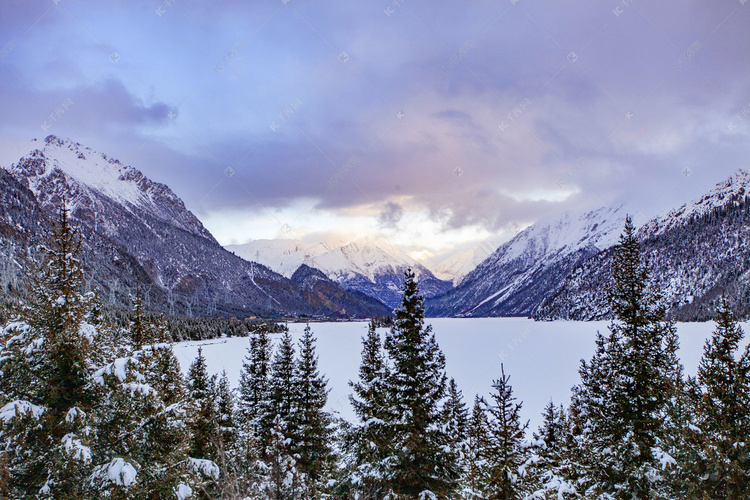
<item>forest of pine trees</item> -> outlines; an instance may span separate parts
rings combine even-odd
[[[599,332],[593,357],[580,365],[580,383],[574,387],[568,409],[550,402],[544,410],[541,428],[531,431],[521,417],[522,404],[513,394],[511,377],[499,363],[488,397],[475,396],[470,409],[445,368],[445,359],[430,326],[425,324],[423,299],[413,273],[406,272],[401,304],[384,336],[373,320],[363,340],[358,378],[350,382],[355,421],[348,423],[326,412],[327,380],[319,370],[315,336],[309,325],[296,343],[287,329],[257,328],[251,332],[238,389],[232,388],[226,374],[210,374],[201,349],[184,377],[170,345],[176,336],[167,322],[146,315],[140,296],[133,296],[128,324],[111,324],[99,315],[95,296],[82,293],[83,270],[77,256],[79,242],[62,209],[55,235],[28,284],[29,292],[20,312],[3,326],[0,342],[0,498],[226,499],[230,500],[353,499],[589,499],[610,500],[750,498],[750,351],[742,348],[744,334],[725,299],[718,305],[715,331],[706,342],[696,377],[686,377],[678,359],[676,329],[651,283],[630,218],[621,237],[608,296],[615,318],[607,333]]]

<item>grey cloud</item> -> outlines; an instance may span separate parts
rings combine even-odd
[[[399,223],[403,217],[404,213],[404,209],[400,204],[392,202],[388,202],[378,216],[378,221],[380,229],[393,229],[397,228]]]

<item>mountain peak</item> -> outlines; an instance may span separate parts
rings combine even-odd
[[[213,237],[197,218],[187,209],[181,199],[166,185],[152,181],[135,168],[73,141],[51,135],[44,138],[43,145],[35,140],[27,145],[27,151],[9,167],[10,172],[35,194],[45,209],[55,205],[64,197],[74,213],[79,208],[95,219],[102,208],[102,203],[114,203],[122,205],[133,213],[143,211],[160,220],[215,242]]]

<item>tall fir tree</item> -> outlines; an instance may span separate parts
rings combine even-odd
[[[487,441],[482,450],[482,454],[487,463],[487,470],[488,474],[486,488],[489,500],[505,500],[525,498],[526,491],[522,475],[522,469],[528,458],[528,453],[524,441],[528,422],[523,424],[520,417],[521,403],[517,403],[509,383],[510,377],[505,375],[503,366],[501,363],[501,377],[493,382],[492,386],[494,390],[491,394],[491,403],[484,402],[484,408],[487,414]]]
[[[291,395],[295,401],[295,408],[291,422],[293,426],[291,432],[293,452],[299,455],[298,468],[307,478],[312,497],[316,496],[324,488],[334,462],[333,450],[331,446],[332,432],[332,418],[324,409],[328,396],[327,381],[318,371],[318,359],[315,346],[316,340],[308,324],[299,341],[299,359],[296,365],[295,378]]]
[[[86,495],[83,479],[90,473],[91,462],[90,441],[90,413],[96,402],[96,392],[89,385],[92,369],[92,359],[96,354],[96,330],[85,322],[90,310],[91,296],[82,294],[83,271],[79,258],[80,242],[76,231],[71,227],[67,209],[63,207],[59,212],[51,240],[41,253],[42,259],[30,280],[29,299],[17,320],[10,323],[4,330],[0,358],[0,393],[5,404],[1,410],[3,427],[1,435],[3,442],[2,458],[7,470],[7,486],[14,497],[38,496],[43,497],[72,498]]]
[[[154,333],[153,342],[138,349],[133,348],[123,356],[104,364],[94,375],[94,383],[104,395],[97,409],[97,437],[94,452],[96,465],[90,481],[105,496],[116,498],[166,498],[174,495],[177,490],[198,489],[212,473],[212,468],[196,471],[189,457],[191,440],[188,395],[179,364],[170,345],[164,342],[169,335],[162,326],[143,319],[143,328]],[[135,340],[129,345],[136,346]]]
[[[446,450],[452,457],[451,459],[456,468],[456,477],[460,480],[463,473],[463,462],[465,459],[469,425],[469,421],[468,410],[463,400],[463,396],[454,379],[452,377],[448,384],[447,393],[447,397],[443,407],[448,443]]]
[[[675,365],[677,344],[674,324],[667,320],[661,298],[650,285],[648,268],[641,258],[640,246],[632,220],[628,217],[614,256],[612,285],[608,291],[609,302],[616,319],[610,324],[610,336],[598,335],[596,352],[590,363],[581,365],[581,385],[574,390],[573,404],[577,405],[574,414],[581,419],[576,427],[582,430],[588,458],[586,470],[590,477],[589,494],[609,495],[618,499],[646,499],[665,494],[667,488],[663,470],[672,460],[663,449],[665,433],[664,420],[674,388],[675,373],[680,370]]]
[[[687,493],[693,498],[750,498],[750,492],[750,410],[750,354],[747,348],[740,352],[740,347],[744,334],[735,317],[726,298],[722,297],[717,312],[716,329],[705,344],[696,379],[691,381],[690,394],[694,409],[693,422],[686,430],[687,440],[693,451],[684,465],[688,472],[689,489]]]
[[[258,439],[262,436],[269,437],[274,414],[269,416],[268,399],[270,391],[270,377],[273,348],[267,325],[263,324],[251,330],[249,344],[248,353],[243,363],[239,384],[238,409],[240,419],[243,428],[250,432],[253,439]]]
[[[446,431],[445,415],[442,405],[446,392],[445,360],[430,326],[424,326],[424,301],[412,270],[406,270],[402,293],[401,307],[396,310],[394,324],[387,336],[384,345],[392,366],[387,382],[388,400],[392,410],[393,455],[390,480],[395,494],[408,498],[427,496],[446,498],[457,490],[458,470],[453,456],[447,449],[449,438]]]
[[[218,413],[216,387],[216,377],[208,375],[206,360],[202,353],[203,348],[199,347],[197,356],[188,369],[187,378],[187,386],[190,408],[189,425],[191,433],[191,441],[189,451],[190,457],[202,459],[215,459],[217,455],[216,445],[220,436],[219,432]]]
[[[392,427],[388,423],[394,418],[388,399],[387,382],[390,376],[383,349],[381,338],[376,329],[375,320],[370,320],[367,335],[362,340],[362,351],[358,382],[348,382],[354,393],[348,396],[359,422],[345,433],[345,448],[351,460],[348,482],[362,498],[383,498],[390,488],[387,479],[389,475],[387,460],[393,453]]]
[[[211,498],[226,500],[233,500],[247,497],[257,479],[257,472],[258,452],[254,438],[248,433],[242,432],[236,418],[235,395],[228,378],[226,372],[222,372],[215,386],[214,398],[216,402],[216,420],[218,427],[217,441],[215,442],[216,456],[215,461],[219,469],[219,475],[213,488]]]
[[[489,475],[488,462],[485,457],[484,451],[489,442],[489,432],[487,418],[482,400],[477,394],[474,400],[471,413],[468,421],[465,454],[461,463],[460,492],[460,498],[467,500],[486,500],[488,496],[488,488]]]
[[[290,425],[294,425],[295,414],[298,408],[293,394],[296,380],[297,364],[293,339],[290,333],[287,329],[283,334],[275,353],[270,368],[270,373],[268,397],[268,411],[266,417],[271,419],[269,427],[274,427],[273,422],[279,419],[286,437],[291,438],[294,434],[294,429],[290,429]],[[260,442],[264,442],[263,435]],[[297,442],[291,445],[296,446]]]
[[[550,401],[543,413],[543,421],[538,431],[533,434],[530,450],[530,456],[525,467],[525,482],[529,487],[533,499],[558,500],[578,498],[576,475],[577,466],[572,450],[575,446],[570,429],[570,425],[566,410],[561,406],[557,407]]]
[[[264,452],[265,458],[262,463],[258,481],[253,488],[257,500],[308,500],[307,489],[303,474],[298,471],[296,458],[289,451],[289,441],[284,434],[284,426],[281,416],[276,416],[273,422],[269,444]]]

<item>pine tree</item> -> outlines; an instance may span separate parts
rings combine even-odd
[[[580,371],[582,384],[573,391],[574,414],[579,420],[575,427],[582,432],[583,443],[587,446],[586,472],[589,476],[590,491],[620,499],[643,499],[662,494],[666,487],[663,469],[674,461],[664,450],[665,428],[663,424],[675,386],[675,375],[679,370],[675,365],[676,333],[673,322],[667,321],[660,296],[650,288],[648,267],[641,260],[640,247],[632,221],[628,216],[624,231],[616,248],[613,266],[613,285],[608,291],[609,301],[616,318],[610,326],[610,336],[597,336],[597,348],[590,364],[583,363]]]
[[[208,375],[205,356],[201,353],[203,349],[199,347],[197,357],[188,369],[187,380],[188,397],[191,404],[191,416],[190,421],[191,441],[189,451],[189,457],[204,459],[216,459],[216,447],[219,437],[218,414],[216,395],[216,377]]]
[[[172,496],[177,489],[198,489],[205,481],[206,476],[214,475],[214,467],[207,462],[191,462],[188,453],[190,443],[187,392],[178,362],[169,344],[154,343],[128,353],[105,364],[94,375],[95,383],[103,394],[101,404],[96,408],[97,422],[96,428],[97,436],[94,450],[95,464],[91,482],[103,495],[119,498],[164,498]],[[167,335],[158,325],[146,324],[148,330]]]
[[[270,369],[270,376],[268,396],[268,408],[267,417],[272,419],[269,427],[273,427],[273,423],[278,417],[286,436],[291,439],[296,430],[288,427],[294,423],[294,414],[297,410],[295,399],[293,395],[296,379],[297,365],[295,357],[295,349],[291,334],[286,330],[283,335],[275,353]],[[260,442],[264,442],[263,435]],[[296,446],[297,442],[291,445]]]
[[[5,405],[0,411],[2,415],[2,456],[8,475],[7,486],[14,497],[33,496],[67,498],[86,495],[85,478],[90,472],[91,463],[89,414],[96,401],[96,393],[90,388],[91,360],[96,350],[96,328],[84,322],[90,310],[91,296],[81,294],[83,272],[79,258],[80,243],[76,231],[70,227],[67,210],[61,207],[52,239],[42,253],[43,258],[31,278],[28,302],[23,309],[19,318],[4,329],[0,357],[0,392]]]
[[[46,258],[40,270],[33,276],[31,301],[24,314],[30,326],[44,332],[44,351],[52,362],[47,365],[44,375],[45,383],[41,390],[42,396],[48,405],[52,418],[58,418],[71,407],[85,405],[90,399],[85,390],[88,380],[87,358],[91,351],[90,339],[81,334],[80,327],[88,313],[91,297],[82,295],[83,271],[78,256],[80,252],[80,241],[76,231],[70,227],[67,209],[61,207],[52,243],[46,250]]]
[[[487,442],[482,451],[483,457],[487,462],[488,477],[486,486],[489,499],[507,500],[523,498],[525,493],[520,472],[528,458],[526,449],[524,445],[524,435],[529,423],[522,424],[520,415],[521,403],[515,403],[516,399],[512,394],[512,388],[509,384],[510,377],[505,375],[503,366],[501,364],[501,378],[493,381],[494,392],[491,394],[492,404],[484,403],[484,408],[487,413]]]
[[[460,478],[463,472],[462,468],[466,453],[466,442],[468,435],[468,411],[464,402],[462,393],[459,389],[454,379],[452,377],[448,383],[447,398],[443,407],[448,442],[446,450],[452,456],[451,460],[456,468],[454,474],[456,478]]]
[[[214,397],[216,402],[216,417],[220,433],[220,439],[222,443],[228,444],[233,442],[237,433],[237,425],[235,419],[235,396],[226,372],[224,370],[215,385]]]
[[[129,329],[129,333],[131,341],[135,350],[141,349],[145,345],[151,344],[158,341],[166,341],[163,330],[159,326],[149,322],[145,314],[144,306],[139,289],[136,289],[136,294],[131,297],[131,309]]]
[[[249,431],[254,439],[267,439],[270,434],[271,424],[275,415],[271,415],[268,406],[268,398],[270,391],[270,377],[272,353],[272,346],[267,325],[260,325],[250,333],[250,345],[247,356],[245,359],[240,377],[238,407],[243,427]]]
[[[531,455],[525,465],[525,481],[529,486],[532,498],[539,499],[556,499],[577,498],[576,480],[570,478],[575,476],[577,468],[570,450],[576,445],[572,439],[569,423],[565,409],[561,406],[557,408],[551,401],[545,408],[543,415],[543,422],[538,431],[534,433],[530,451]]]
[[[260,478],[255,488],[258,500],[299,500],[306,499],[306,486],[303,478],[298,469],[295,457],[289,453],[288,440],[284,434],[284,427],[281,417],[277,416],[274,420],[269,444],[264,453],[265,458],[262,465]]]
[[[292,417],[291,423],[292,451],[299,455],[298,468],[308,479],[308,487],[318,490],[325,484],[325,480],[333,464],[333,454],[331,446],[332,433],[330,427],[332,418],[324,410],[328,397],[327,380],[318,372],[318,359],[315,349],[316,340],[308,324],[299,342],[299,360],[296,365],[295,378],[292,391],[296,409]]]
[[[393,366],[387,382],[387,400],[392,407],[393,451],[390,481],[395,493],[410,498],[433,495],[439,497],[445,497],[453,493],[457,486],[457,467],[451,454],[446,451],[448,436],[445,430],[445,415],[440,404],[446,394],[445,360],[430,326],[424,327],[424,304],[413,272],[409,269],[405,274],[401,307],[395,311],[395,322],[385,340],[385,349]]]
[[[694,498],[750,498],[750,424],[750,354],[747,348],[738,356],[739,346],[745,334],[738,324],[725,297],[721,298],[717,313],[716,328],[711,338],[706,341],[696,380],[692,380],[690,393],[694,410],[694,423],[687,430],[689,443],[695,447],[695,452],[689,456],[686,465],[689,475],[690,488],[688,493]]]
[[[485,500],[489,498],[487,485],[489,481],[488,463],[485,457],[486,453],[484,451],[489,442],[488,427],[487,419],[482,401],[483,400],[476,395],[467,427],[467,437],[464,457],[461,463],[462,474],[460,480],[460,498],[467,500]]]
[[[386,495],[388,490],[388,465],[385,460],[393,454],[391,428],[388,424],[393,418],[388,399],[387,382],[390,376],[384,355],[380,336],[376,330],[375,321],[371,319],[366,337],[361,340],[363,344],[358,382],[348,382],[353,391],[349,398],[359,423],[351,428],[346,434],[344,446],[352,460],[348,481],[362,498],[380,498]]]
[[[216,402],[216,422],[218,426],[217,438],[214,444],[216,451],[215,461],[219,469],[219,476],[210,490],[210,498],[234,500],[247,497],[256,479],[258,455],[254,439],[247,433],[241,431],[236,422],[235,415],[236,411],[233,392],[225,371],[215,384],[213,396]]]

